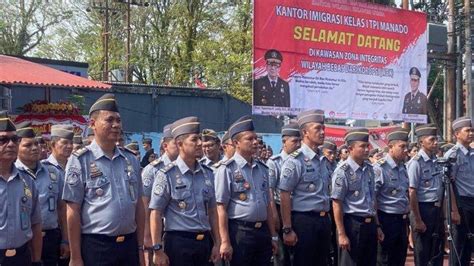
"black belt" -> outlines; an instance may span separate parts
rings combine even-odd
[[[404,214],[397,214],[389,213],[379,210],[378,209],[379,214],[381,214],[385,216],[397,217],[402,219],[404,220],[408,218],[408,213]]]
[[[131,239],[136,238],[136,234],[134,231],[133,233],[115,236],[109,236],[101,234],[82,234],[83,236],[97,239],[101,241],[108,242],[112,242],[121,243]]]
[[[420,205],[435,207],[439,207],[437,208],[441,207],[441,203],[438,201],[434,201],[436,202],[419,202],[419,206]]]
[[[299,214],[308,216],[321,217],[326,217],[328,214],[328,212],[324,211],[308,211],[304,212],[296,211],[292,211],[293,214]]]
[[[344,214],[344,216],[346,216],[361,223],[364,223],[369,224],[375,221],[375,218],[373,216],[369,216],[363,217],[365,216],[359,216],[351,214]]]
[[[23,253],[27,250],[28,246],[28,242],[27,242],[21,246],[17,248],[0,249],[0,257],[13,257],[19,254],[21,254]]]
[[[210,232],[208,231],[200,232],[196,232],[178,231],[166,231],[165,234],[174,235],[178,236],[195,240],[201,241],[207,238],[210,238]]]
[[[265,226],[266,225],[266,221],[254,222],[250,222],[239,220],[233,219],[229,220],[229,221],[234,223],[240,226],[246,227],[249,228],[259,229]]]

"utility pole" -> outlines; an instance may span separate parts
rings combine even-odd
[[[448,12],[447,39],[447,54],[449,59],[446,66],[446,91],[444,104],[445,118],[444,120],[445,138],[446,141],[452,141],[452,133],[451,126],[452,122],[455,118],[455,79],[455,38],[454,23],[455,9],[455,5],[454,0],[448,0]]]
[[[126,57],[125,76],[125,82],[131,82],[130,64],[131,42],[131,34],[130,21],[131,5],[130,0],[127,1],[126,21],[126,30],[127,34],[126,49]]]

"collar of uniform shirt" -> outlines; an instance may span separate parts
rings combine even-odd
[[[354,172],[358,172],[356,171],[360,168],[363,172],[367,167],[367,165],[365,161],[363,165],[364,166],[361,166],[354,161],[350,155],[346,161],[347,161],[347,162]]]
[[[468,149],[458,142],[457,141],[456,145],[462,152],[464,155],[468,155],[466,154],[470,151]]]
[[[93,139],[93,141],[89,147],[94,156],[95,160],[99,160],[101,157],[105,157],[108,158],[105,154],[100,146]],[[119,156],[125,157],[124,155],[119,148],[115,147],[114,152],[114,156],[113,154],[112,160]]]
[[[252,168],[256,166],[255,160],[252,160],[252,164],[251,164],[244,159],[240,154],[236,152],[233,157],[234,160],[240,168],[242,168],[246,165]]]
[[[200,164],[196,162],[196,168],[194,172],[188,167],[184,161],[179,155],[175,162],[177,166],[181,173],[182,174],[184,174],[189,171],[194,174],[197,173],[202,170],[201,166]]]
[[[30,169],[25,165],[24,165],[18,158],[15,163],[16,167],[19,169],[25,169],[23,170]],[[42,170],[46,170],[44,168],[44,165],[38,162],[37,161],[37,165],[35,175],[37,176]]]
[[[390,166],[393,169],[397,167],[398,166],[391,156],[390,155],[386,155],[385,160]]]
[[[419,90],[417,89],[414,93],[412,92],[411,94],[412,98],[416,97],[417,93],[418,95]]]
[[[275,86],[278,80],[278,78],[272,79],[271,80],[270,76],[268,76],[269,81],[271,82],[275,82]]]
[[[289,154],[288,154],[284,151],[282,150],[280,154],[282,159],[282,160],[286,160],[288,158]]]
[[[430,156],[428,156],[428,155],[423,149],[419,149],[421,150],[418,153],[423,159],[425,161],[433,160],[435,158],[430,158]]]
[[[12,167],[12,171],[10,176],[8,177],[7,182],[11,182],[13,179],[17,177],[20,178],[19,175],[19,171],[17,167],[15,166],[16,167]],[[3,177],[2,179],[4,180]]]
[[[55,166],[61,168],[60,164],[59,163],[55,157],[51,154],[50,154],[46,160]]]
[[[312,160],[317,156],[319,155],[308,146],[304,143],[301,145],[301,150],[305,156],[309,158],[311,160]]]

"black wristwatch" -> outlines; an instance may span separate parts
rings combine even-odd
[[[154,244],[152,247],[153,251],[157,251],[161,250],[163,246],[161,245],[163,244]]]
[[[284,234],[288,234],[292,232],[292,228],[290,227],[284,227],[282,230]]]

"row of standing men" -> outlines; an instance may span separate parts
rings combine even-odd
[[[437,147],[437,129],[432,125],[421,125],[415,131],[421,146],[420,152],[405,166],[408,132],[400,127],[388,134],[389,153],[374,165],[368,163],[368,130],[359,128],[348,131],[345,138],[349,153],[348,159],[335,167],[318,149],[321,145],[328,147],[334,143],[324,143],[324,113],[316,109],[298,114],[296,123],[282,128],[283,151],[265,164],[254,156],[258,148],[258,140],[251,117],[242,117],[232,124],[222,141],[226,157],[212,165],[208,157],[197,162],[196,155],[208,139],[205,134],[200,135],[200,123],[197,117],[182,118],[165,128],[162,143],[165,153],[141,171],[136,155],[132,150],[115,146],[121,134],[121,121],[114,95],[106,94],[95,102],[90,109],[91,127],[96,135],[91,144],[74,152],[65,165],[57,162],[38,164],[16,155],[28,141],[34,139],[31,128],[16,129],[7,116],[0,120],[0,176],[0,196],[4,198],[0,247],[0,265],[24,265],[46,263],[48,254],[64,258],[70,254],[70,265],[137,265],[145,263],[145,252],[152,254],[154,265],[205,265],[223,260],[233,265],[270,265],[272,256],[277,259],[278,243],[283,242],[285,247],[280,251],[291,265],[330,265],[331,247],[338,243],[338,265],[404,265],[406,255],[408,215],[412,224],[415,242],[415,260],[417,265],[441,265],[443,259],[439,255],[444,230],[441,211],[443,201],[442,178],[434,160]],[[469,179],[472,175],[472,153],[469,147],[473,137],[472,120],[463,116],[452,123],[458,143],[445,156],[455,158],[452,177],[454,181],[452,218],[456,225],[454,243],[462,265],[469,265],[471,245],[469,241],[474,185]],[[56,145],[70,137],[72,130],[59,126],[53,134]],[[45,178],[38,174],[44,165]],[[331,221],[336,225],[337,230],[331,230]]]

